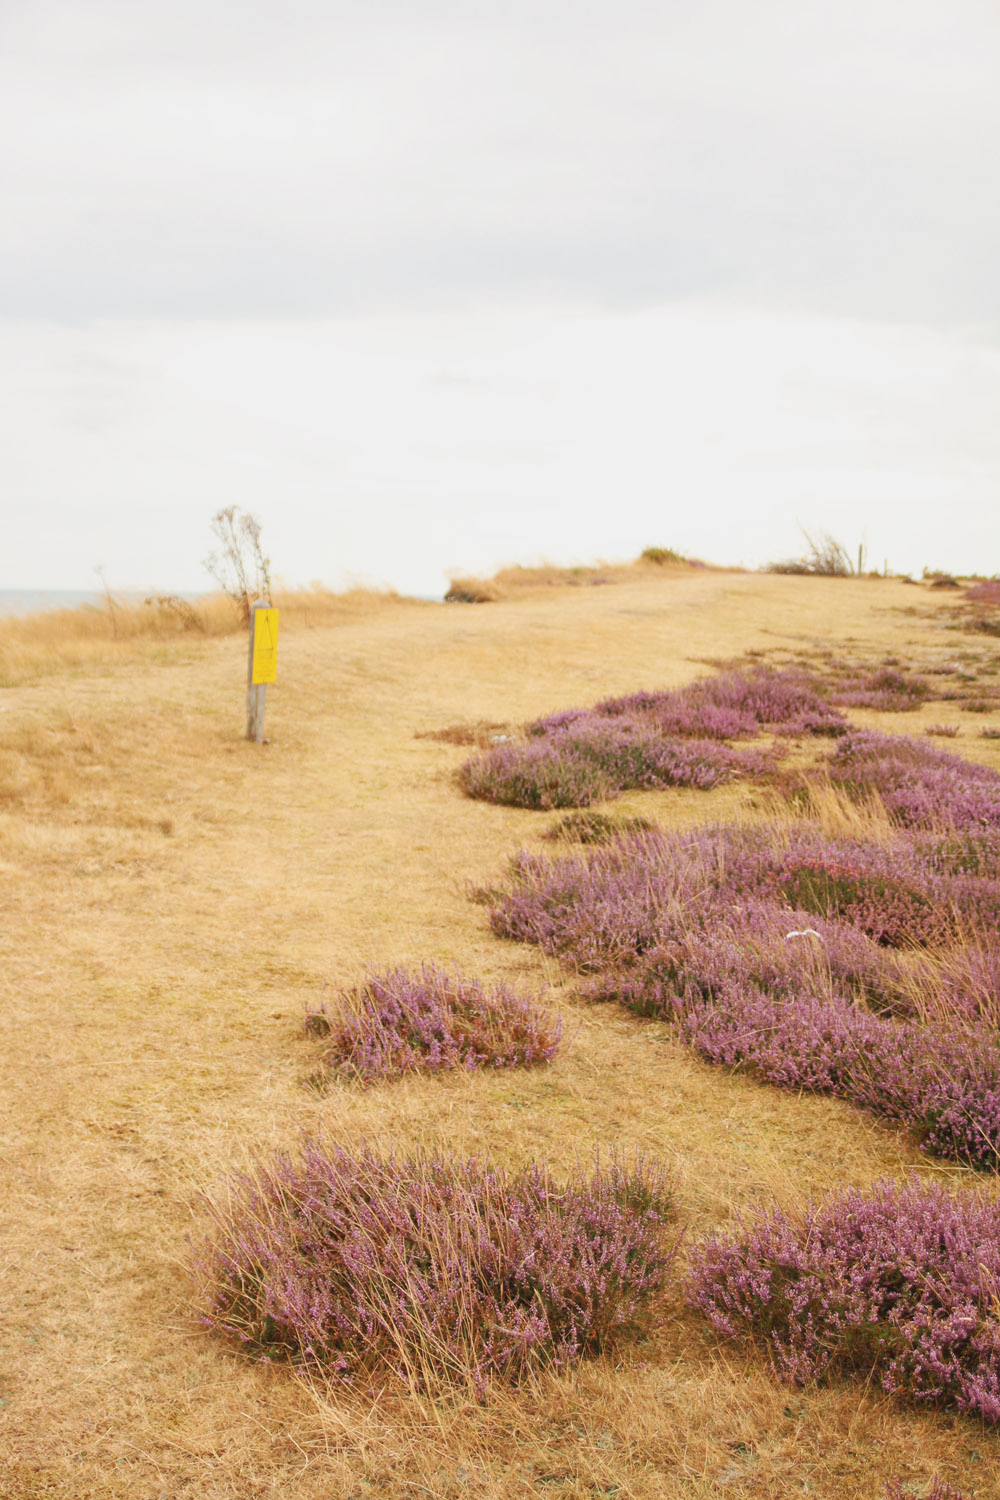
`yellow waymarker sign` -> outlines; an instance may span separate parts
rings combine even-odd
[[[278,611],[275,607],[254,610],[254,630],[251,681],[254,686],[276,681],[277,638],[278,634]]]

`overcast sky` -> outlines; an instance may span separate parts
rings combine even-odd
[[[99,564],[117,587],[199,588],[213,510],[237,502],[258,513],[277,570],[292,581],[360,576],[432,594],[449,568],[489,569],[511,560],[625,557],[652,543],[751,564],[797,551],[799,521],[900,567],[1000,568],[1000,190],[1000,11],[995,0],[604,0],[283,0],[29,0],[0,0],[0,471],[7,514],[0,587],[88,587]]]

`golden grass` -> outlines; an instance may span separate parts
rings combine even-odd
[[[515,565],[502,568],[490,578],[462,576],[451,579],[447,596],[452,602],[487,603],[517,596],[526,592],[566,587],[588,587],[632,582],[651,577],[665,578],[689,575],[694,568],[705,569],[704,563],[691,564],[679,558],[657,562],[644,555],[632,562],[620,563],[598,562],[592,564],[565,566],[544,562],[533,566]]]
[[[243,633],[237,609],[228,597],[218,592],[190,602],[175,595],[153,595],[141,602],[129,602],[113,597],[101,603],[19,616],[0,617],[0,686],[70,668],[97,669],[141,655],[150,642],[175,645],[183,639],[193,644],[203,639]],[[282,626],[313,628],[363,617],[388,603],[397,604],[404,602],[393,592],[357,589],[337,594],[316,583],[307,588],[274,590],[274,604],[282,610]]]
[[[0,692],[0,857],[6,900],[0,940],[4,1261],[0,1495],[105,1500],[403,1497],[707,1497],[720,1494],[876,1500],[889,1473],[926,1481],[934,1471],[983,1497],[1000,1489],[999,1439],[969,1420],[906,1409],[856,1385],[796,1392],[772,1383],[761,1363],[722,1344],[674,1299],[657,1337],[614,1360],[596,1362],[480,1409],[458,1394],[431,1402],[388,1387],[368,1394],[309,1386],[283,1369],[253,1365],[196,1325],[185,1238],[202,1230],[199,1196],[254,1150],[294,1144],[300,1131],[492,1155],[512,1166],[541,1155],[559,1170],[609,1144],[655,1152],[673,1168],[687,1234],[725,1225],[760,1200],[795,1204],[834,1187],[912,1171],[972,1190],[968,1172],[923,1158],[898,1134],[836,1100],[783,1094],[697,1062],[663,1026],[578,1001],[564,975],[535,950],[497,941],[466,889],[493,880],[519,846],[543,851],[551,816],[465,801],[453,781],[468,748],[427,734],[456,725],[507,724],[640,686],[674,686],[704,671],[698,661],[742,651],[810,653],[831,646],[916,660],[957,654],[945,601],[904,615],[912,593],[896,582],[814,580],[692,571],[636,575],[614,588],[530,590],[483,611],[369,600],[284,635],[264,747],[243,741],[245,642],[241,634],[102,642],[90,656],[56,643],[44,671]],[[548,983],[576,1038],[550,1069],[469,1077],[409,1078],[379,1089],[334,1088],[322,1097],[302,1086],[314,1059],[300,1026],[306,1005],[356,982],[368,968],[425,959],[524,987]],[[768,812],[746,788],[633,794],[614,805],[672,825]],[[910,716],[862,716],[888,730],[916,732],[942,715],[934,703]],[[1000,742],[960,740],[953,746],[1000,767]],[[983,638],[974,649],[994,664],[998,644]]]

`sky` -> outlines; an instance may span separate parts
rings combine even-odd
[[[650,544],[749,567],[802,552],[802,528],[831,534],[878,566],[1000,572],[1000,202],[995,169],[1000,138],[1000,12],[993,0],[459,0],[0,0],[0,481],[5,517],[0,589],[95,587],[98,567],[114,588],[204,589],[212,513],[234,503],[258,515],[275,572],[291,583],[368,581],[435,595],[453,572],[489,572],[506,563],[630,558]]]

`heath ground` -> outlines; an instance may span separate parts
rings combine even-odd
[[[718,1494],[879,1500],[891,1475],[925,1485],[936,1473],[972,1495],[1000,1493],[1000,1438],[972,1416],[909,1406],[862,1379],[796,1387],[777,1383],[759,1353],[724,1340],[670,1288],[646,1338],[478,1402],[465,1389],[409,1390],[393,1376],[351,1387],[253,1360],[199,1322],[189,1248],[205,1232],[204,1198],[253,1154],[296,1145],[304,1131],[350,1148],[443,1149],[517,1166],[544,1159],[558,1175],[610,1148],[644,1151],[669,1167],[685,1244],[762,1202],[794,1209],[831,1189],[908,1175],[995,1195],[994,1178],[921,1153],[907,1134],[842,1100],[769,1087],[697,1059],[667,1024],[582,1000],[571,977],[537,948],[498,939],[470,890],[496,881],[518,849],[554,852],[543,836],[559,815],[469,800],[455,779],[472,741],[509,732],[531,718],[641,688],[676,688],[734,658],[807,665],[833,656],[948,671],[968,683],[994,684],[1000,638],[964,630],[957,593],[890,579],[787,577],[656,567],[617,573],[605,586],[524,579],[489,602],[436,605],[377,596],[286,613],[263,746],[244,741],[245,637],[184,628],[90,640],[8,638],[0,700],[0,958],[3,1174],[0,1495],[96,1500],[520,1496],[710,1497]],[[562,1010],[567,1045],[545,1067],[408,1077],[372,1087],[309,1085],[316,1057],[302,1017],[376,969],[428,962],[546,996]],[[854,722],[896,733],[955,728],[947,748],[1000,770],[999,707],[988,696],[972,714],[957,700],[929,702],[903,715],[852,708]],[[738,781],[715,789],[629,792],[613,805],[671,828],[768,815],[761,788]]]

